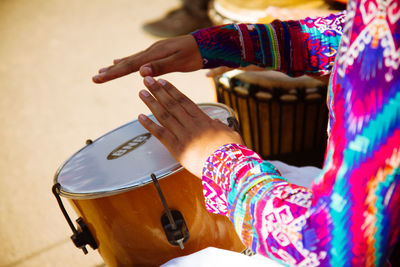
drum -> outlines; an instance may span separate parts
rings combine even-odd
[[[233,72],[214,78],[218,101],[233,107],[238,114],[242,133],[247,145],[257,152],[266,159],[280,160],[296,166],[312,165],[318,167],[322,166],[326,142],[327,108],[325,103],[326,89],[326,84],[309,77],[291,78],[279,72],[271,71],[264,71],[260,72]],[[252,1],[240,0],[212,0],[210,3],[209,16],[214,25],[233,23],[269,23],[276,19],[285,20],[291,20],[328,15],[337,11],[332,9],[326,0],[313,0],[309,1],[291,0],[256,0]]]
[[[223,103],[233,108],[238,114],[240,125],[240,130],[247,146],[257,152],[265,159],[282,161],[292,165],[299,166],[311,165],[318,167],[322,167],[327,138],[327,130],[328,110],[326,104],[326,83],[320,81],[307,76],[292,78],[282,73],[273,71],[239,71],[235,70],[214,78],[218,103]]]
[[[108,266],[158,266],[173,258],[189,254],[210,246],[239,252],[243,250],[244,246],[238,237],[231,222],[226,217],[209,213],[205,208],[201,180],[182,168],[171,156],[164,146],[144,129],[138,121],[133,121],[108,133],[87,145],[66,161],[56,173],[53,191],[74,234],[71,238],[77,247],[86,250],[86,244],[97,249]],[[200,104],[201,109],[211,117],[225,122],[234,115],[230,108],[220,104]],[[77,230],[73,225],[62,203],[60,196],[67,198],[79,216]]]
[[[242,0],[212,0],[209,5],[210,7],[208,11],[210,19],[214,25],[219,25],[233,23],[269,23],[276,19],[285,20],[292,20],[301,19],[307,17],[324,16],[335,12],[337,11],[331,9],[329,5],[323,0],[312,0],[308,1],[292,0],[254,0],[250,1]]]

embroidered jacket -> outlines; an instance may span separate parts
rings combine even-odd
[[[205,69],[223,65],[232,67],[245,66],[252,64],[282,71],[294,76],[303,74],[322,75],[331,73],[328,100],[330,112],[330,132],[323,170],[309,189],[288,183],[275,167],[264,161],[254,152],[240,145],[228,144],[218,149],[208,158],[203,171],[203,186],[207,210],[211,212],[228,216],[245,244],[254,251],[288,265],[309,266],[379,266],[384,264],[399,237],[400,221],[400,57],[400,2],[396,0],[349,0],[347,12],[326,17],[283,22],[278,20],[268,25],[253,24],[226,25],[198,31],[193,34],[200,48]]]

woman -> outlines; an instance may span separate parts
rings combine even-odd
[[[142,90],[139,96],[162,124],[157,125],[143,115],[139,115],[139,121],[168,148],[171,153],[184,167],[203,180],[206,206],[209,211],[229,217],[245,245],[257,253],[289,265],[326,266],[361,266],[384,265],[392,253],[393,248],[399,238],[400,220],[400,71],[400,2],[396,0],[357,0],[349,2],[347,12],[320,18],[286,22],[276,21],[268,25],[228,25],[201,30],[189,35],[158,42],[140,53],[115,61],[113,66],[104,68],[92,79],[99,84],[139,70],[150,93]],[[253,65],[283,71],[294,76],[302,74],[331,75],[328,100],[330,114],[328,146],[323,170],[309,189],[288,183],[275,167],[264,161],[254,152],[244,146],[240,136],[219,122],[211,120],[198,109],[196,105],[165,80],[156,81],[152,77],[174,71],[191,71],[219,66],[243,67]]]

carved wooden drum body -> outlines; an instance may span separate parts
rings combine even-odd
[[[60,195],[69,199],[80,218],[79,226],[72,238],[75,244],[81,248],[88,244],[98,249],[107,266],[157,266],[173,258],[189,254],[210,246],[241,252],[244,247],[237,235],[231,222],[225,217],[209,213],[205,210],[201,181],[180,166],[170,155],[163,145],[143,128],[138,121],[133,121],[99,138],[76,153],[61,166],[57,172],[53,189],[60,204]],[[215,104],[201,104],[200,106],[210,117],[219,119],[225,123],[234,113],[226,106]]]
[[[276,19],[285,20],[293,20],[302,19],[306,17],[312,17],[328,15],[334,12],[326,2],[327,0],[312,0],[308,1],[294,0],[254,0],[250,1],[246,0],[212,0],[209,5],[210,7],[208,12],[211,20],[214,25],[219,25],[233,23],[269,23]],[[330,1],[339,1],[337,0],[328,0]],[[346,0],[338,0],[342,2]]]
[[[215,79],[217,97],[218,101],[232,107],[238,114],[240,129],[246,145],[260,154],[264,159],[279,160],[292,165],[301,166],[310,165],[322,167],[327,138],[327,130],[328,110],[326,104],[326,84],[307,76],[292,78],[282,73],[273,71],[231,71]]]

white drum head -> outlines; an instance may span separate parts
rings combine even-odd
[[[150,174],[154,173],[158,179],[167,176],[181,168],[180,164],[174,160],[167,150],[155,137],[150,135],[144,127],[136,120],[120,127],[104,135],[83,148],[66,161],[58,170],[55,177],[55,182],[61,185],[61,195],[71,198],[78,199],[96,198],[116,194],[133,188],[142,186],[151,182]],[[200,108],[212,118],[216,118],[227,124],[227,118],[233,116],[233,112],[226,106],[219,104],[199,104]],[[154,120],[156,119],[152,116],[148,116]]]

